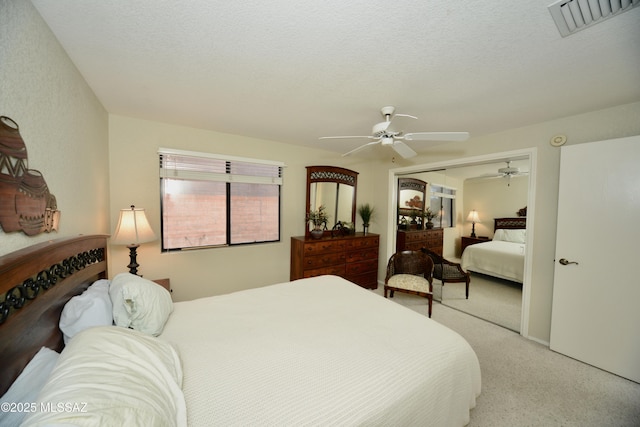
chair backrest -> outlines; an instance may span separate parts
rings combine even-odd
[[[395,274],[409,274],[420,275],[430,280],[431,278],[434,266],[432,260],[422,252],[418,251],[404,251],[393,254],[389,261],[387,276]]]

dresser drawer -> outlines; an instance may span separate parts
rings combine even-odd
[[[355,239],[347,241],[346,244],[346,250],[352,250],[366,248],[379,248],[379,237],[375,235],[375,237]]]
[[[371,289],[375,289],[378,287],[377,276],[377,271],[366,272],[368,273],[358,274],[352,274],[354,275],[347,274],[345,278],[350,281],[359,285],[365,288]]]
[[[347,262],[355,262],[367,260],[372,259],[376,259],[377,261],[378,255],[378,247],[374,247],[376,248],[364,249],[348,252],[346,254],[346,258]]]
[[[303,247],[304,257],[316,254],[321,254],[333,252],[339,252],[345,250],[345,244],[344,240],[323,240],[316,242],[305,242]]]
[[[331,266],[340,264],[344,264],[345,260],[345,253],[327,253],[311,256],[305,257],[303,262],[304,270],[313,269],[327,266]]]
[[[347,276],[358,275],[364,273],[372,272],[377,272],[378,263],[377,259],[370,259],[370,260],[358,262],[350,263],[346,264],[346,272]]]
[[[424,241],[427,237],[427,233],[425,232],[412,232],[410,233],[406,233],[406,237],[405,238],[407,243],[412,242],[420,241]]]

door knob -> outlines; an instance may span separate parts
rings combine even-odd
[[[566,260],[568,259],[561,258],[559,261],[560,264],[563,265],[575,264],[578,265],[578,262],[570,261]]]

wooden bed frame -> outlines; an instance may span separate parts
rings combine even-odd
[[[494,231],[500,229],[526,229],[526,217],[515,217],[511,218],[494,218]]]
[[[34,245],[0,257],[0,365],[2,372],[0,376],[0,395],[4,394],[26,365],[43,345],[60,352],[64,346],[62,334],[58,326],[60,315],[65,303],[72,297],[82,293],[90,284],[99,279],[107,277],[107,235],[82,235],[75,237],[57,239]]]

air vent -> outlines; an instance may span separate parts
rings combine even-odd
[[[589,27],[640,5],[640,0],[561,0],[547,6],[557,26],[561,35],[565,37],[581,30]]]

